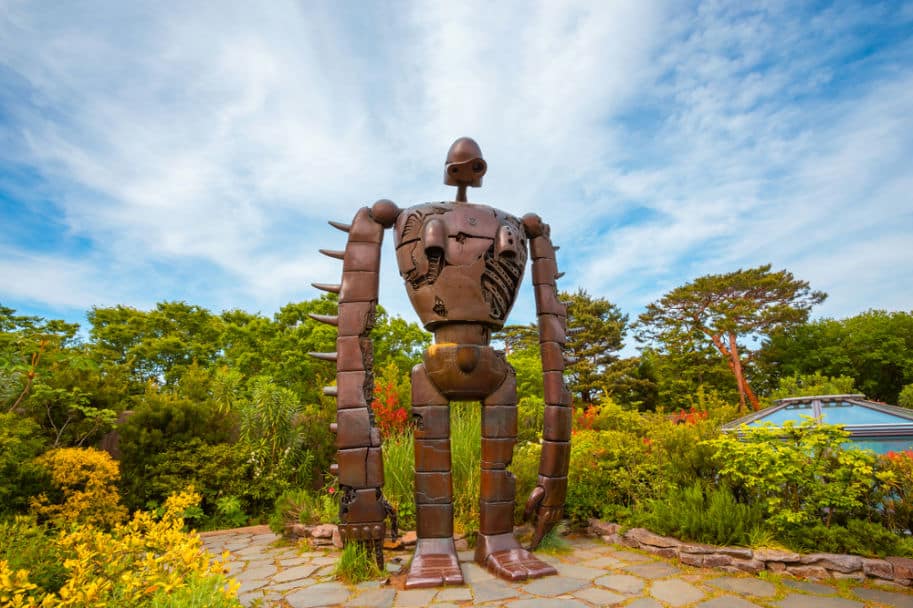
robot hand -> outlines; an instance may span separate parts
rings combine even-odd
[[[534,533],[529,549],[533,550],[537,547],[544,537],[555,525],[561,519],[563,512],[563,496],[565,492],[560,492],[562,497],[557,506],[545,506],[554,501],[543,485],[537,485],[530,494],[525,507],[524,519],[534,521]],[[564,481],[566,486],[566,477]]]

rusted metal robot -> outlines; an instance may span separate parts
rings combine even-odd
[[[462,137],[449,148],[445,169],[444,183],[458,188],[455,202],[427,203],[402,210],[386,199],[358,211],[351,225],[331,224],[349,234],[345,251],[321,251],[343,261],[342,282],[337,285],[313,284],[317,288],[339,294],[338,316],[312,316],[319,321],[338,326],[337,352],[313,355],[337,362],[337,385],[324,390],[337,398],[336,438],[337,464],[331,469],[338,477],[342,495],[340,533],[345,542],[361,541],[373,547],[381,564],[387,506],[381,490],[384,481],[380,438],[369,406],[373,393],[371,330],[378,293],[380,250],[384,229],[393,228],[398,265],[411,302],[425,327],[434,334],[434,343],[423,355],[423,362],[412,370],[412,412],[415,424],[415,493],[418,541],[405,586],[411,588],[463,583],[454,543],[449,404],[452,400],[479,400],[482,406],[480,526],[474,560],[504,579],[519,580],[553,574],[557,571],[522,548],[512,533],[516,481],[508,470],[518,431],[515,373],[502,354],[490,346],[491,333],[503,326],[517,294],[530,251],[544,375],[545,419],[538,484],[526,503],[526,516],[536,518],[532,550],[561,517],[566,495],[571,429],[571,396],[563,381],[566,308],[557,298],[555,249],[550,240],[549,227],[534,213],[519,219],[500,210],[466,201],[467,186],[480,187],[487,167],[477,143]]]

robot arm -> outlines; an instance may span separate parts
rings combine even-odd
[[[349,234],[345,251],[320,250],[323,254],[343,261],[342,282],[336,285],[312,284],[319,289],[339,294],[338,316],[311,315],[315,320],[337,326],[338,334],[335,353],[308,353],[317,358],[336,362],[336,386],[326,387],[323,392],[337,399],[336,422],[330,428],[336,434],[337,464],[331,465],[331,473],[338,475],[342,498],[340,508],[340,534],[344,542],[359,541],[373,546],[378,563],[382,565],[382,542],[385,532],[386,514],[392,515],[394,535],[396,525],[395,514],[381,493],[384,479],[380,437],[370,406],[373,395],[373,345],[369,334],[374,324],[377,297],[381,246],[384,229],[393,225],[399,210],[392,202],[381,199],[370,208],[364,207],[357,212],[351,225],[329,222],[335,227]]]
[[[556,281],[563,273],[558,274],[554,247],[550,239],[550,228],[534,213],[523,217],[524,229],[529,239],[540,342],[543,371],[545,407],[542,451],[537,485],[526,503],[526,517],[535,516],[535,530],[530,549],[535,548],[550,529],[561,519],[566,498],[570,452],[570,443],[572,412],[572,397],[564,382],[563,375],[565,364],[563,349],[566,342],[566,306],[558,300]]]

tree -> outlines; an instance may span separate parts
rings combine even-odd
[[[843,320],[823,319],[774,333],[759,355],[759,362],[774,383],[783,378],[798,374],[806,375],[818,372],[826,376],[848,376],[854,380],[856,388],[871,398],[897,404],[901,389],[913,381],[913,313],[871,310]]]
[[[609,369],[619,358],[617,353],[623,346],[623,338],[626,331],[628,316],[622,313],[618,307],[605,299],[591,296],[582,288],[574,293],[562,292],[559,297],[568,303],[568,338],[566,348],[568,354],[575,363],[567,368],[568,386],[572,393],[578,394],[581,402],[588,404],[598,402],[599,398],[609,391]]]
[[[768,337],[773,333],[806,322],[811,307],[827,298],[825,293],[811,290],[808,283],[797,279],[787,270],[771,272],[771,264],[720,275],[706,275],[669,292],[658,301],[650,304],[640,318],[639,340],[658,341],[667,350],[681,350],[684,345],[692,344],[699,339],[708,340],[725,360],[736,382],[742,410],[746,405],[746,399],[756,411],[760,405],[746,378],[746,366],[756,353],[748,345]]]

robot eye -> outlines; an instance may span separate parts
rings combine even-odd
[[[451,174],[455,174],[458,172],[459,168],[455,166],[451,166],[449,170],[449,171]]]
[[[475,173],[479,173],[483,171],[484,169],[484,163],[478,161],[474,163],[473,162],[472,169]]]

